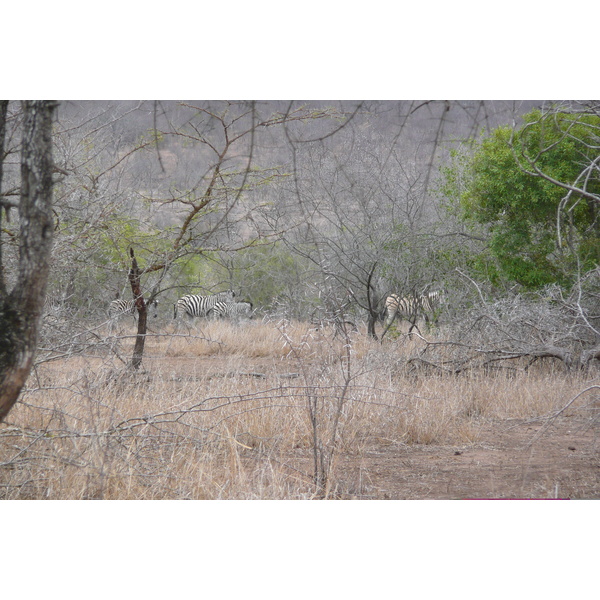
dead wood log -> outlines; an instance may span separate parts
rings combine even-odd
[[[537,348],[523,354],[538,358],[556,358],[562,361],[569,370],[573,363],[573,357],[571,352],[567,348],[552,346],[542,346],[544,347]]]

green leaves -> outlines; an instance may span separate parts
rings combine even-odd
[[[452,165],[445,170],[442,189],[457,198],[463,220],[486,225],[491,235],[489,247],[504,276],[528,288],[536,288],[554,282],[566,285],[576,277],[577,265],[589,268],[596,266],[600,257],[600,228],[598,224],[600,181],[597,169],[589,169],[599,154],[600,116],[534,111],[524,116],[524,125],[516,130],[506,127],[499,127],[480,143],[471,157],[457,154],[452,159]],[[559,243],[559,224],[563,229],[561,236],[569,242]]]

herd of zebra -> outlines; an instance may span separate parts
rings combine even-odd
[[[177,300],[174,306],[174,319],[184,315],[191,317],[205,317],[213,319],[227,318],[236,320],[251,319],[253,315],[253,304],[248,301],[235,301],[235,291],[229,290],[210,295],[187,294]],[[407,320],[410,324],[409,333],[416,327],[419,319],[425,320],[427,324],[436,321],[441,307],[444,301],[444,295],[442,291],[432,291],[422,294],[417,294],[401,297],[395,293],[386,297],[384,309],[384,325],[386,329],[390,327],[395,318]],[[137,311],[134,300],[117,299],[112,301],[109,308],[109,316],[113,318],[125,314],[136,315]],[[155,298],[148,307],[155,318],[158,313],[158,302]]]
[[[238,320],[243,319],[251,319],[253,315],[253,305],[249,301],[235,301],[235,294],[233,290],[209,295],[200,295],[188,294],[179,299],[174,306],[174,318],[184,315],[192,317],[206,317],[214,319],[225,318]],[[115,299],[111,302],[108,312],[111,319],[125,314],[136,315],[137,311],[134,300]],[[158,316],[158,300],[155,299],[148,307],[154,317]]]

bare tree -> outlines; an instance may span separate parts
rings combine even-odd
[[[343,312],[366,316],[368,335],[377,339],[376,326],[381,317],[386,296],[392,292],[404,295],[418,293],[441,277],[437,250],[441,243],[436,227],[438,220],[432,201],[426,194],[426,181],[423,173],[416,168],[417,157],[404,152],[404,159],[394,150],[390,151],[383,136],[377,133],[368,138],[359,128],[350,127],[337,135],[346,137],[312,145],[297,145],[297,161],[296,204],[300,207],[299,227],[285,239],[293,251],[312,261],[315,273],[313,277],[323,300],[320,307],[326,318],[344,319]]]
[[[17,280],[12,290],[8,292],[3,269],[0,273],[0,422],[4,419],[14,405],[29,374],[36,350],[47,281],[53,233],[52,192],[52,119],[57,103],[52,101],[25,101],[23,105],[24,116],[21,155],[21,188],[19,205],[20,233],[20,249]],[[3,100],[0,104],[0,158],[4,161],[4,143],[8,102]],[[12,205],[4,198],[0,207],[7,211]]]

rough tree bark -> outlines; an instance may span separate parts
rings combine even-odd
[[[24,101],[23,106],[24,114],[21,155],[21,191],[19,205],[20,235],[20,245],[17,280],[12,291],[7,292],[4,272],[0,269],[0,422],[2,422],[14,405],[29,374],[36,349],[47,282],[53,233],[52,194],[52,122],[57,103],[53,101]],[[4,160],[4,135],[7,110],[7,103],[3,100],[0,112],[0,161]],[[3,202],[0,195],[0,218],[2,206],[7,209],[9,204]]]
[[[9,207],[4,202],[2,194],[3,165],[5,157],[4,145],[5,141],[6,121],[8,106],[8,101],[4,100],[0,100],[0,235],[1,237],[2,227],[2,209],[5,209],[7,217],[8,219]],[[2,254],[2,241],[0,237],[0,301],[1,303],[6,295],[5,281]]]
[[[138,329],[132,359],[130,366],[135,370],[139,369],[142,361],[146,336],[147,330],[147,307],[142,294],[140,278],[141,272],[139,268],[132,248],[130,248],[130,254],[132,261],[132,265],[129,274],[129,279],[135,303],[136,308],[138,312]]]
[[[368,335],[376,341],[378,338],[375,330],[375,326],[379,316],[378,308],[379,299],[375,291],[372,281],[375,270],[377,266],[377,262],[375,262],[370,270],[367,281],[367,294],[368,316]]]

